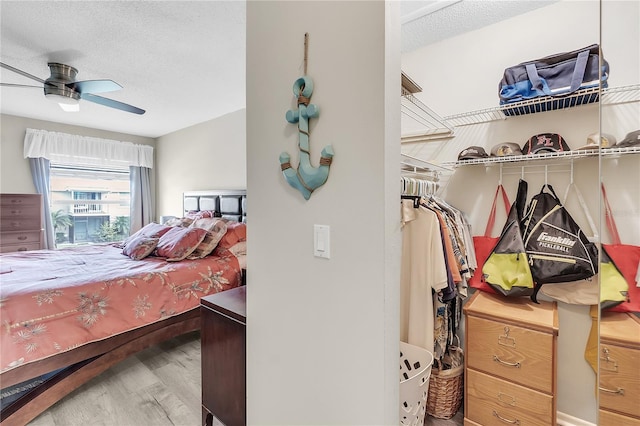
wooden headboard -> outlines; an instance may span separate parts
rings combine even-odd
[[[246,190],[208,190],[204,191],[191,191],[183,193],[183,211],[185,214],[191,211],[212,210],[216,212],[216,216],[244,222],[246,222]]]

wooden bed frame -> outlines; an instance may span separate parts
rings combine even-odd
[[[190,310],[170,318],[105,339],[78,347],[78,348],[9,370],[0,375],[0,387],[6,388],[41,376],[54,371],[62,369],[39,385],[21,395],[19,399],[7,406],[0,414],[0,425],[5,426],[23,426],[74,390],[119,362],[136,353],[175,337],[194,331],[200,330],[200,309],[198,305]],[[213,210],[213,204],[222,216],[246,221],[246,192],[242,190],[210,190],[184,193],[183,204],[185,210]],[[228,211],[224,211],[225,206],[231,206]],[[193,208],[195,199],[197,208]]]
[[[198,307],[177,316],[103,340],[82,346],[70,351],[57,355],[7,371],[0,376],[2,387],[11,386],[61,368],[63,369],[40,385],[26,393],[2,411],[1,425],[6,426],[23,426],[77,388],[124,359],[142,350],[172,338],[200,329],[200,313]]]

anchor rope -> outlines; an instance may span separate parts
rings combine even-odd
[[[308,186],[299,172],[299,165],[297,170],[296,168],[296,173],[299,180],[299,181],[303,187],[311,193],[315,190],[313,189]]]
[[[310,102],[310,97],[306,97],[301,94],[299,94],[298,97],[298,105],[302,104],[306,106],[308,106]],[[301,89],[301,92],[304,87],[304,85]]]
[[[301,147],[300,143],[300,139],[299,137],[298,144],[299,151],[303,152],[310,156],[311,155],[309,150],[307,150]],[[310,139],[310,134],[309,132],[299,128],[299,133],[301,133],[305,135]]]
[[[307,71],[308,53],[308,42],[309,34],[307,33],[305,33],[304,44],[304,75],[307,75]]]
[[[332,158],[330,157],[321,157],[320,161],[320,165],[323,166],[330,166],[332,163]]]

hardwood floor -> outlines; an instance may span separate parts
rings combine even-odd
[[[79,388],[32,421],[28,426],[148,426],[198,426],[201,422],[201,391],[200,338],[198,331],[174,339],[141,352],[117,365]],[[427,416],[424,426],[451,426],[462,425],[462,416],[461,412],[448,421]]]
[[[460,410],[450,419],[437,419],[433,417],[426,416],[425,421],[425,426],[462,426],[464,417],[462,410]]]
[[[165,425],[194,426],[201,424],[200,338],[198,332],[179,337],[141,352],[135,356],[129,358],[77,389],[31,422],[29,426],[86,426],[90,425],[137,426],[148,425],[161,426]]]

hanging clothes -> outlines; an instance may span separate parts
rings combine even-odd
[[[439,219],[433,211],[421,206],[414,208],[413,200],[403,200],[401,205],[402,231],[402,261],[401,265],[400,334],[401,341],[424,348],[432,352],[434,344],[434,331],[433,292],[437,292],[447,287],[447,271],[444,254]]]
[[[453,207],[435,195],[438,188],[437,182],[403,176],[401,180],[402,202],[401,206],[402,228],[401,307],[401,340],[425,348],[434,354],[435,361],[440,362],[448,354],[450,345],[459,345],[458,326],[461,319],[462,300],[468,296],[468,281],[471,277],[471,269],[476,263],[469,223],[464,213]]]

